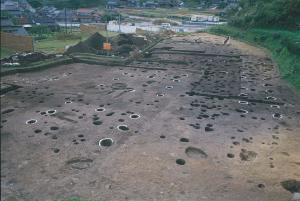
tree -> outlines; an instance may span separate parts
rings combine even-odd
[[[28,3],[34,8],[38,8],[43,6],[43,4],[38,0],[28,0]]]
[[[300,6],[300,0],[241,0],[239,4],[239,9],[236,9],[230,12],[230,23],[242,27],[276,27],[297,28],[300,18],[300,14],[299,10]]]

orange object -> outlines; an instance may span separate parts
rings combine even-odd
[[[103,42],[103,48],[104,50],[108,50],[108,51],[112,50],[112,48],[111,43],[109,43],[105,42],[104,44]]]

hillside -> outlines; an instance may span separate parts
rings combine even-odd
[[[229,12],[230,20],[230,24],[240,27],[274,27],[278,28],[279,27],[283,27],[293,29],[299,28],[300,24],[300,14],[299,10],[300,6],[300,0],[241,0],[239,6]]]
[[[209,30],[213,33],[223,35],[232,36],[233,38],[245,41],[267,48],[270,52],[273,58],[277,63],[282,77],[288,81],[292,85],[296,88],[300,89],[300,36],[299,32],[300,22],[300,12],[297,10],[300,6],[300,0],[241,0],[238,7],[228,12],[227,14],[229,26],[220,26]]]

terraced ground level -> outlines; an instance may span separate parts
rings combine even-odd
[[[300,179],[300,97],[282,81],[274,63],[262,50],[236,41],[231,41],[230,45],[223,45],[224,38],[203,33],[186,36],[178,36],[162,41],[146,56],[126,66],[105,66],[81,64],[65,65],[38,72],[5,76],[1,82],[22,86],[1,96],[1,200],[53,200],[71,196],[112,201],[130,200],[141,201],[290,201],[292,194],[281,186],[280,182],[290,179]]]

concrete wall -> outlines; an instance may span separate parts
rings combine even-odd
[[[33,38],[30,36],[20,36],[9,33],[3,32],[1,32],[1,47],[2,47],[18,51],[31,52],[34,50],[33,43]]]
[[[136,26],[122,25],[120,25],[120,28],[119,25],[113,24],[108,24],[108,28],[107,26],[108,31],[117,32],[119,32],[119,28],[121,32],[122,33],[135,33],[136,31]]]

